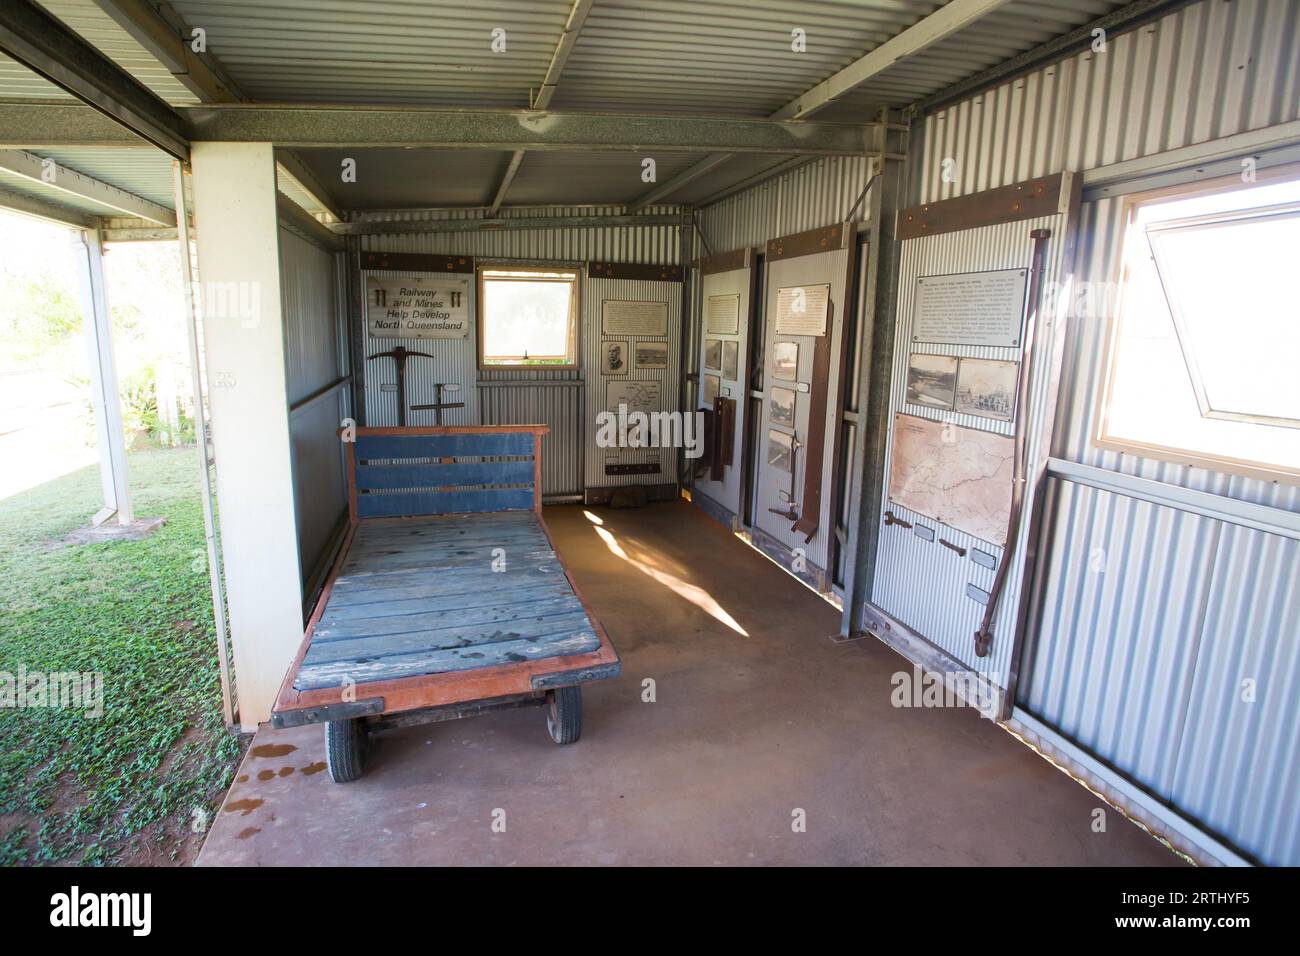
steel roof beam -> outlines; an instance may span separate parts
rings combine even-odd
[[[169,208],[61,165],[49,159],[21,150],[0,150],[0,169],[22,177],[52,190],[56,190],[109,208],[124,215],[137,217],[168,226],[176,226],[175,212]]]
[[[484,232],[547,229],[660,226],[690,226],[690,215],[676,214],[642,214],[638,215],[546,216],[522,216],[501,218],[459,219],[390,220],[374,219],[329,224],[327,228],[339,235],[375,235],[435,233]]]
[[[0,51],[6,54],[176,158],[188,161],[189,147],[181,120],[167,104],[58,20],[29,0],[5,0],[0,5]]]
[[[775,122],[764,119],[708,116],[542,112],[526,110],[484,110],[295,105],[239,105],[178,108],[193,141],[270,142],[281,148],[378,147],[505,150],[713,152],[749,152],[790,155],[861,155],[871,142],[871,125]]]
[[[768,119],[781,121],[807,117],[890,67],[965,28],[1010,1],[1008,0],[951,0],[943,7],[884,42],[856,61],[810,89],[772,114]],[[642,196],[631,208],[662,200],[706,172],[720,167],[731,157],[726,154],[716,154],[686,170]],[[733,190],[729,188],[723,192],[729,196]]]
[[[141,0],[93,0],[97,5],[151,55],[161,63],[176,79],[203,102],[234,102],[248,100],[210,54],[198,54],[191,48],[189,27],[166,2]]]
[[[37,197],[28,195],[0,185],[0,208],[27,216],[68,226],[84,228],[95,228],[98,224],[98,217],[85,212]]]
[[[591,8],[594,0],[575,0],[539,91],[535,97],[530,97],[534,109],[543,110],[547,108],[557,88],[561,75]],[[501,206],[525,156],[525,150],[516,150],[507,166],[490,205],[490,215],[495,215]]]
[[[901,61],[964,29],[1006,4],[1011,0],[951,0],[946,4],[793,100],[772,114],[771,118],[781,120],[808,116]]]
[[[675,176],[648,191],[630,205],[628,210],[635,210],[658,202],[693,181],[726,163],[734,156],[730,153],[712,153],[692,165]]]

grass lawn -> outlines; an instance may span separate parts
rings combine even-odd
[[[166,524],[147,540],[80,545],[63,543],[66,534],[86,524],[101,502],[98,467],[84,469],[0,501],[0,670],[102,672],[104,713],[96,719],[78,710],[52,708],[0,709],[0,864],[190,862],[234,772],[243,744],[224,728],[206,560],[196,450],[189,448],[135,452],[127,459],[136,515],[166,517]]]

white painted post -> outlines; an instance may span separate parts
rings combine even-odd
[[[74,232],[74,240],[81,263],[80,273],[84,331],[91,383],[91,398],[95,419],[104,506],[91,520],[96,527],[116,515],[119,525],[128,526],[134,520],[125,459],[125,440],[104,278],[101,244],[97,230],[81,229]]]
[[[301,576],[297,543],[286,381],[286,348],[282,321],[274,154],[270,143],[196,142],[191,151],[193,201],[211,423],[216,462],[220,533],[241,727],[251,731],[268,718],[280,684],[295,655],[303,633]]]

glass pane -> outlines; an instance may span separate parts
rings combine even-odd
[[[1193,374],[1199,373],[1208,411],[1294,420],[1300,426],[1300,378],[1295,369],[1296,356],[1300,356],[1300,303],[1288,287],[1293,280],[1296,250],[1300,248],[1300,214],[1169,229],[1149,234],[1164,288]]]
[[[570,324],[573,283],[566,279],[484,279],[484,360],[567,364],[572,362]]]

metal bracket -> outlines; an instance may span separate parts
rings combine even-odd
[[[384,709],[384,698],[370,698],[365,700],[352,702],[342,702],[273,713],[271,717],[271,723],[274,728],[279,729],[380,714]]]
[[[541,674],[532,676],[530,684],[534,690],[549,689],[593,682],[598,680],[616,677],[621,673],[621,662],[615,662],[582,669]]]

